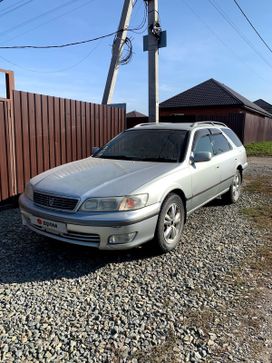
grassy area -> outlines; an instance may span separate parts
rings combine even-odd
[[[244,147],[246,147],[247,155],[250,156],[272,156],[272,141],[263,141],[265,142],[253,143],[249,144]]]
[[[246,177],[244,189],[251,193],[262,193],[268,197],[267,204],[259,206],[246,208],[242,208],[242,213],[252,220],[256,225],[258,227],[271,227],[272,223],[272,206],[269,199],[272,195],[272,188],[271,177],[265,176],[261,177]]]
[[[266,228],[271,225],[272,221],[272,206],[268,204],[269,205],[264,206],[260,206],[252,208],[246,208],[242,209],[242,213],[248,217],[255,223],[257,227]]]

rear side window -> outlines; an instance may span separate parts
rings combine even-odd
[[[220,129],[228,136],[235,145],[235,146],[239,147],[243,145],[239,138],[238,137],[231,129],[224,128]]]
[[[218,155],[228,151],[231,150],[231,147],[229,143],[225,137],[224,138],[223,134],[213,134],[215,135],[211,135],[212,145],[213,145],[214,155]]]

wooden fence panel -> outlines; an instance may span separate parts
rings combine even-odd
[[[23,192],[26,183],[34,176],[50,168],[75,160],[87,157],[91,154],[92,146],[101,146],[115,136],[124,129],[125,110],[117,109],[101,105],[61,98],[18,91],[13,91],[13,106],[14,140],[15,148],[14,155],[11,155],[10,139],[9,105],[10,101],[0,100],[0,201],[6,199],[11,196]],[[15,189],[11,174],[12,162],[15,162]]]
[[[15,137],[15,152],[16,172],[17,188],[17,192],[20,193],[24,190],[25,180],[24,169],[24,165],[23,142],[23,136],[22,138],[23,133],[22,122],[21,101],[21,97],[20,93],[14,93],[14,97],[13,101],[17,106],[14,110]],[[42,170],[44,170],[43,166],[42,165]]]
[[[247,114],[246,116],[245,123],[245,142],[246,144],[254,142],[267,141],[271,141],[272,139],[272,119],[270,118],[266,118],[251,114]]]
[[[61,164],[61,149],[60,130],[60,102],[59,98],[55,97],[54,100],[54,135],[55,141],[54,139],[55,153],[55,165],[58,166]]]
[[[10,193],[10,182],[8,152],[8,137],[7,122],[8,124],[7,117],[8,117],[7,102],[3,101],[4,102],[0,101],[0,200],[8,198]]]
[[[37,163],[37,174],[41,173],[44,169],[44,157],[43,142],[42,111],[42,100],[40,95],[34,95],[35,109],[36,130],[36,143]]]

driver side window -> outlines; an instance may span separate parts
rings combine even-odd
[[[209,135],[203,135],[197,139],[193,149],[194,154],[200,152],[209,152],[213,154],[213,150],[211,142],[210,137]]]

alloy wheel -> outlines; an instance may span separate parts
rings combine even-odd
[[[238,174],[236,174],[233,181],[232,188],[232,192],[234,201],[237,201],[240,195],[241,181],[240,175]]]
[[[179,207],[176,203],[172,203],[169,207],[165,215],[164,222],[164,237],[166,242],[169,243],[173,243],[175,239],[179,234],[182,223],[181,218],[181,212]]]

